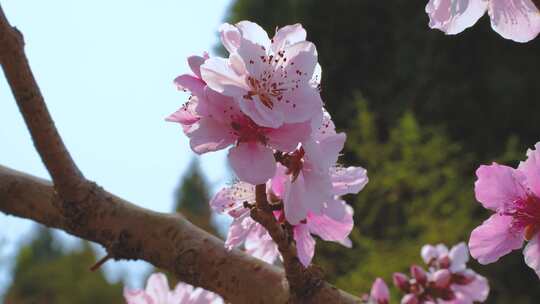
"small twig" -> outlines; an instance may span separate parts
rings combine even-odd
[[[255,207],[251,209],[251,214],[252,218],[266,228],[272,238],[277,245],[280,252],[283,258],[283,264],[291,293],[293,296],[292,303],[300,302],[304,301],[320,284],[322,280],[319,273],[303,267],[298,258],[295,242],[293,241],[292,226],[287,223],[281,225],[275,218],[273,213],[274,207],[267,201],[266,185],[262,184],[256,186],[256,200]]]
[[[100,268],[103,264],[112,258],[113,257],[109,254],[108,254],[102,258],[98,261],[91,267],[90,266],[90,271],[94,272],[95,271]]]

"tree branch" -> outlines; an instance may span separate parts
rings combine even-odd
[[[54,124],[32,72],[25,54],[23,37],[19,30],[9,24],[0,5],[0,61],[6,77],[21,113],[30,132],[35,146],[54,182],[55,188],[66,201],[77,202],[85,197],[85,191],[80,190],[87,188],[86,180],[74,162],[64,144]]]
[[[75,236],[101,244],[117,259],[139,259],[147,261],[155,266],[172,272],[182,281],[216,292],[232,303],[290,303],[288,283],[282,270],[246,255],[238,250],[229,251],[225,249],[222,241],[198,228],[178,215],[158,213],[138,207],[107,192],[95,185],[86,200],[78,204],[66,204],[56,198],[51,182],[0,166],[0,211],[16,216],[29,219],[50,227],[61,229]],[[296,299],[294,303],[360,303],[358,299],[322,281],[320,287],[315,290],[309,299],[305,301]],[[67,212],[61,209],[72,210]]]
[[[321,272],[314,266],[305,269],[298,259],[295,243],[293,240],[292,228],[288,223],[280,224],[276,219],[273,213],[272,206],[268,203],[265,184],[256,185],[256,204],[251,210],[251,215],[253,219],[266,228],[272,238],[277,245],[283,259],[283,263],[285,271],[286,277],[289,283],[291,295],[299,299],[309,299],[312,294],[320,287],[323,282]]]

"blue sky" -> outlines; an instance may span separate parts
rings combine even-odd
[[[187,98],[187,94],[176,91],[172,83],[174,77],[189,70],[185,61],[186,56],[212,50],[217,40],[217,28],[224,18],[230,0],[164,1],[59,1],[2,0],[1,4],[11,23],[19,28],[25,36],[27,55],[50,111],[69,150],[85,175],[110,191],[144,207],[159,211],[169,211],[172,207],[173,191],[194,154],[189,148],[188,142],[178,126],[164,121],[164,117],[176,110]],[[39,176],[49,178],[37,154],[2,73],[0,77],[0,164]],[[9,258],[31,235],[31,222],[0,214],[2,253]],[[214,191],[230,180],[223,152],[201,156],[201,164]],[[105,268],[111,278],[117,278],[126,272],[131,274],[142,273],[145,269],[141,262],[107,263]],[[4,267],[0,267],[0,286],[4,286],[9,277]],[[69,237],[61,237],[69,247]],[[5,259],[0,259],[0,264],[5,265]]]

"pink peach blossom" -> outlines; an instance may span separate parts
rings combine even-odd
[[[388,287],[382,278],[377,278],[372,285],[369,295],[365,294],[362,298],[362,303],[369,304],[388,304],[390,299],[390,293]]]
[[[258,125],[264,127],[277,128],[286,123],[298,123],[310,121],[322,112],[322,101],[318,90],[317,55],[316,48],[311,42],[305,41],[306,32],[300,24],[286,26],[278,30],[273,39],[269,38],[266,32],[257,24],[247,21],[241,21],[235,25],[225,24],[220,28],[220,32],[223,45],[230,53],[229,58],[209,58],[201,67],[202,78],[213,90],[233,98],[243,113],[249,117]]]
[[[301,141],[309,137],[311,130],[310,122],[286,124],[274,129],[256,125],[250,118],[243,113],[233,99],[210,89],[200,77],[200,65],[209,58],[193,56],[188,59],[194,75],[181,75],[174,80],[179,89],[190,91],[192,95],[186,104],[166,119],[170,121],[177,122],[182,125],[184,132],[190,139],[190,144],[193,151],[199,154],[222,149],[234,145],[229,151],[228,158],[232,167],[240,180],[256,184],[264,183],[273,176],[276,164],[273,154],[273,149],[289,152],[295,149]]]
[[[513,40],[517,42],[527,42],[535,38],[540,31],[540,13],[538,9],[531,0],[430,0],[426,7],[426,11],[430,18],[429,27],[438,29],[450,35],[456,34],[473,25],[487,12],[490,17],[492,28],[504,38]]]
[[[482,264],[486,264],[494,262],[511,251],[522,247],[525,240],[529,241],[523,252],[527,264],[540,276],[540,249],[538,240],[540,225],[540,143],[536,143],[535,150],[527,150],[527,159],[519,164],[517,169],[494,163],[488,166],[481,165],[476,172],[478,178],[475,184],[476,199],[486,208],[496,212],[481,225],[472,231],[469,243],[472,256]]]
[[[168,284],[167,277],[161,273],[154,273],[149,278],[145,290],[131,290],[124,287],[124,297],[127,304],[224,304],[223,300],[218,295],[200,288],[195,288],[187,283],[180,283],[171,291]]]

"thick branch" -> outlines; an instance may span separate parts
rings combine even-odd
[[[32,137],[34,144],[50,174],[57,190],[66,201],[80,201],[85,194],[81,189],[86,185],[84,177],[72,159],[63,142],[46,107],[43,97],[33,75],[24,52],[24,42],[21,33],[9,24],[0,6],[0,61],[6,77]]]
[[[56,198],[50,182],[0,166],[0,211],[16,216],[30,219],[50,227],[61,229],[75,236],[101,244],[116,258],[145,260],[155,266],[175,273],[182,281],[217,292],[232,303],[272,303],[281,304],[289,302],[289,291],[288,284],[283,272],[277,268],[248,256],[237,250],[229,251],[224,248],[222,241],[198,228],[179,216],[154,212],[138,207],[95,186],[85,200],[78,204],[63,203]],[[305,303],[359,303],[358,299],[326,283],[322,283]]]

